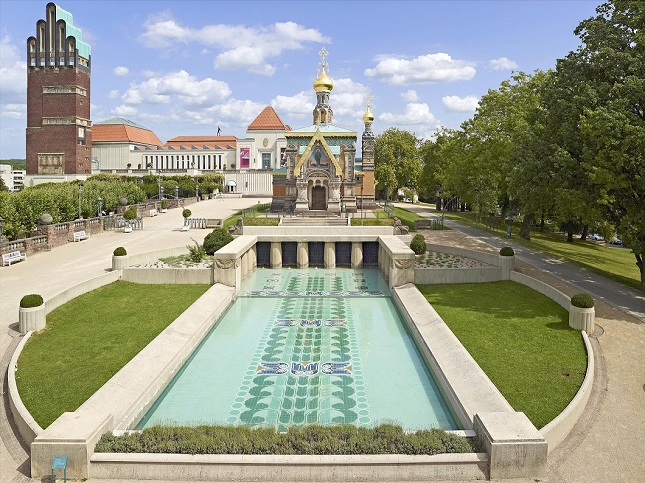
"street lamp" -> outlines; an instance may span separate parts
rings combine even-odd
[[[175,199],[178,199],[179,189],[179,187],[177,186],[175,186]]]
[[[197,183],[195,186],[195,190],[197,201],[199,201],[199,186]]]
[[[164,188],[162,185],[160,188],[159,195],[160,199],[163,199],[164,195]]]
[[[80,219],[82,218],[81,207],[81,195],[83,191],[83,182],[79,183],[78,198],[78,218]]]
[[[97,216],[100,217],[102,216],[103,198],[99,196],[97,200],[98,202],[98,212]]]

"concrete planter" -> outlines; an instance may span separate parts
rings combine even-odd
[[[27,308],[19,307],[19,331],[23,335],[30,331],[38,331],[44,329],[46,325],[46,321],[45,304],[40,306]]]
[[[118,256],[113,255],[112,258],[112,270],[121,270],[128,267],[128,255]]]
[[[501,269],[501,280],[509,280],[511,271],[514,270],[514,266],[515,256],[503,256],[499,255],[499,265]]]
[[[569,326],[574,329],[579,330],[584,330],[589,335],[593,334],[595,327],[595,308],[582,308],[570,305],[569,312]]]

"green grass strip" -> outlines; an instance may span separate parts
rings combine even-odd
[[[75,298],[47,315],[47,328],[30,338],[19,359],[16,379],[19,392],[24,404],[41,427],[46,428],[63,413],[74,411],[182,313],[208,289],[209,285],[145,285],[118,281]]]
[[[194,454],[269,454],[292,455],[343,455],[366,454],[404,454],[427,455],[447,453],[469,453],[475,450],[470,440],[435,429],[406,434],[400,426],[385,424],[372,429],[355,427],[351,425],[290,427],[286,433],[278,433],[272,428],[251,428],[240,426],[200,426],[196,427],[174,426],[155,426],[142,431],[117,437],[109,433],[103,435],[95,448],[96,452]]]
[[[575,395],[585,376],[587,357],[580,332],[569,328],[567,311],[547,297],[523,285],[508,281],[491,283],[436,285],[418,285],[421,291],[479,365],[515,410],[524,412],[537,428],[541,428],[555,418],[567,405]]]

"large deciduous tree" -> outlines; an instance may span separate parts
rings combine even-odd
[[[416,190],[421,172],[421,163],[418,148],[420,143],[414,134],[395,128],[390,128],[375,138],[375,177],[381,191],[385,185],[387,183],[389,194],[402,187]]]

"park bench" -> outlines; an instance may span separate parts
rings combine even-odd
[[[3,266],[11,265],[11,263],[26,260],[27,256],[26,254],[27,253],[23,254],[19,251],[15,251],[7,253],[6,253],[2,255]]]
[[[221,227],[223,226],[222,221],[222,219],[206,219],[205,224],[206,228],[216,228]]]
[[[152,217],[157,216],[158,213],[156,209],[150,209],[149,212],[149,216]]]
[[[90,235],[88,234],[84,231],[77,231],[79,232],[74,232],[73,237],[73,241],[75,242],[79,242],[90,238]]]
[[[432,227],[432,220],[428,219],[417,219],[419,220],[414,220],[414,224],[415,230],[424,229],[431,229]]]

